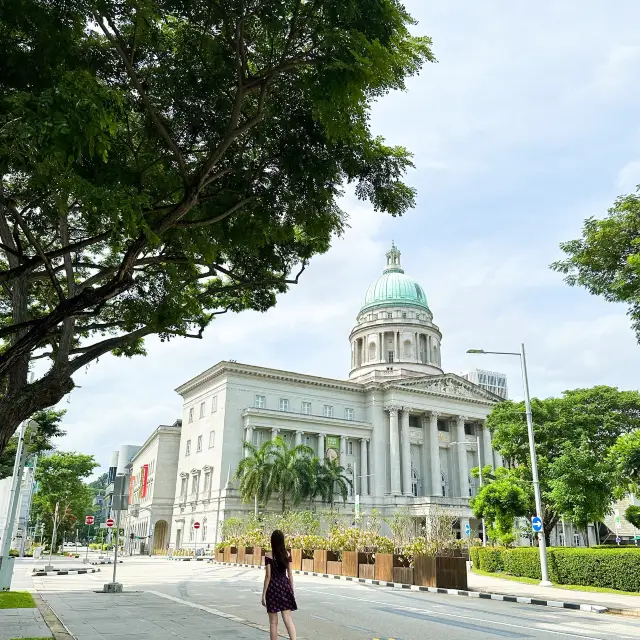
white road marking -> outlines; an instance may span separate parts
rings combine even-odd
[[[581,638],[584,640],[607,640],[604,638],[584,635],[582,634],[557,631],[540,627],[533,627],[509,623],[463,615],[447,613],[440,611],[405,606],[394,604],[387,602],[353,597],[342,594],[336,594],[335,597],[339,598],[348,599],[391,607],[396,609],[428,614],[432,614],[484,623],[491,625],[498,625],[511,628],[522,629],[530,631],[544,632],[555,635],[577,638]],[[631,636],[624,636],[618,635],[617,637],[632,640],[636,640]],[[324,595],[331,595],[324,592],[320,592]],[[314,591],[309,588],[308,591]]]

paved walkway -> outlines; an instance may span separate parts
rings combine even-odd
[[[229,638],[236,640],[264,640],[266,631],[233,621],[232,616],[223,617],[197,607],[193,607],[147,592],[125,592],[121,594],[105,594],[85,591],[81,592],[52,592],[40,593],[42,597],[74,637],[78,640],[203,640]]]
[[[468,585],[471,590],[544,599],[569,602],[594,604],[606,607],[611,610],[633,610],[640,614],[640,596],[632,596],[565,589],[550,587],[543,587],[499,578],[479,575],[469,571],[468,576]]]
[[[21,609],[4,609],[0,610],[0,640],[11,640],[15,638],[40,638],[53,637],[38,608],[23,608]]]

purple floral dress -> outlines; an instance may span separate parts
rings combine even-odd
[[[270,580],[265,596],[266,606],[268,613],[276,613],[288,610],[293,611],[297,610],[297,606],[291,584],[287,573],[287,569],[280,569],[275,561],[268,556],[265,556],[265,565],[271,567]],[[287,561],[291,562],[290,557]]]

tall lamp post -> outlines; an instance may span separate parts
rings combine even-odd
[[[526,362],[525,347],[522,342],[520,352],[502,352],[486,351],[482,349],[469,349],[466,353],[473,354],[501,355],[516,356],[520,358],[523,383],[525,400],[525,407],[531,463],[532,478],[537,515],[541,520],[543,512],[535,448],[535,444],[528,378]],[[539,548],[542,579],[539,586],[553,586],[549,579],[547,557],[546,539],[543,530],[539,533]]]

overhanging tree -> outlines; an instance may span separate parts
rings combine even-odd
[[[432,58],[429,38],[410,35],[411,18],[397,0],[189,0],[85,1],[8,0],[0,17],[0,259],[0,451],[21,420],[57,402],[74,388],[73,373],[107,352],[128,356],[144,353],[143,337],[199,336],[218,314],[251,309],[264,311],[297,279],[312,256],[327,250],[332,237],[343,230],[347,217],[336,205],[343,183],[354,183],[357,196],[370,201],[374,209],[397,216],[413,205],[414,191],[401,180],[412,159],[405,148],[388,146],[372,134],[368,120],[371,103],[391,90],[404,89],[405,79]],[[49,370],[29,384],[28,367],[38,358],[47,359]]]

